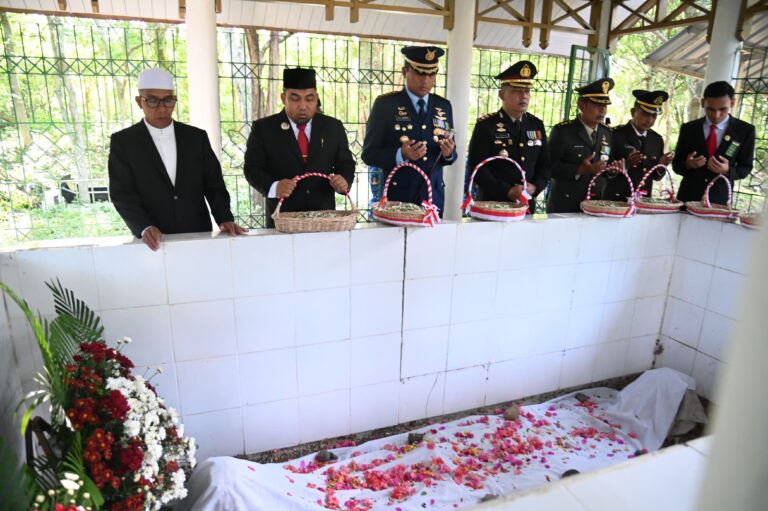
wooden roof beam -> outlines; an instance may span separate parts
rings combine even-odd
[[[67,10],[67,0],[58,0],[58,9],[63,11]]]
[[[580,11],[591,5],[592,2],[588,2],[576,8],[572,8],[562,0],[554,0],[555,3],[565,11],[565,14],[555,19],[552,23],[556,24],[568,18],[572,19],[586,29],[592,29],[593,27],[577,13]]]
[[[553,0],[543,0],[541,14],[541,23],[548,27],[551,23]],[[540,31],[539,45],[541,49],[545,49],[549,46],[550,36],[550,32],[549,28],[542,28]]]
[[[535,12],[535,0],[525,0],[525,17],[527,21],[533,21]],[[533,32],[533,28],[529,26],[523,27],[522,43],[525,48],[530,47],[532,40]]]

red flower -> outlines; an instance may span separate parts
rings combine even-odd
[[[130,407],[127,401],[120,391],[116,390],[111,390],[109,394],[103,398],[100,404],[102,412],[106,413],[116,420],[124,421],[130,409]]]
[[[119,455],[119,459],[122,466],[121,469],[126,469],[129,471],[136,471],[140,469],[144,458],[144,453],[138,440],[133,440],[130,445],[120,450]]]

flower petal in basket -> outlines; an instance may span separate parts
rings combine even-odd
[[[621,218],[630,217],[634,215],[636,211],[635,200],[635,192],[633,184],[630,177],[624,169],[622,160],[606,167],[602,170],[593,175],[588,187],[586,198],[580,204],[581,210],[585,213],[594,216]],[[631,192],[627,202],[620,201],[600,200],[591,200],[593,187],[598,177],[603,173],[608,171],[620,173],[625,177],[629,185]]]
[[[703,218],[717,219],[730,221],[734,221],[739,212],[731,207],[732,199],[732,188],[729,180],[723,174],[718,174],[715,178],[710,181],[705,190],[702,201],[689,201],[685,203],[687,212]],[[725,180],[728,192],[728,204],[726,205],[711,203],[709,199],[709,194],[713,184],[719,179]]]
[[[636,205],[638,213],[678,213],[685,204],[681,201],[677,200],[675,196],[674,183],[671,174],[666,166],[662,164],[657,164],[646,172],[641,178],[638,184],[636,195]],[[645,192],[643,188],[648,177],[654,172],[659,170],[664,170],[669,182],[669,188],[662,190],[662,195],[666,192],[667,197],[656,197],[644,196]]]
[[[417,166],[409,162],[405,162],[392,169],[385,182],[382,198],[372,209],[374,218],[385,223],[404,226],[415,226],[432,227],[440,222],[437,206],[432,203],[432,187],[428,176]],[[422,205],[388,200],[389,185],[395,173],[405,167],[409,167],[418,172],[426,182],[428,198]]]
[[[357,222],[357,210],[354,203],[348,193],[345,195],[351,206],[350,210],[339,211],[335,210],[292,212],[281,212],[281,207],[284,199],[280,200],[272,216],[277,230],[286,233],[319,232],[330,232],[352,230]],[[329,180],[333,175],[311,172],[295,177],[293,181],[298,182],[309,177],[321,177]]]
[[[523,190],[527,190],[527,185],[525,173],[521,166],[514,160],[505,156],[493,156],[485,159],[476,165],[470,177],[467,200],[462,205],[462,210],[468,213],[471,217],[484,220],[509,222],[523,220],[529,208],[527,192],[522,195],[519,203],[506,202],[502,201],[475,201],[472,194],[473,188],[473,182],[476,175],[485,165],[494,160],[503,160],[512,163],[520,173],[522,177],[522,184]]]

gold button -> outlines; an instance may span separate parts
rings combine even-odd
[[[426,125],[422,125],[421,128],[422,130],[426,129]]]
[[[524,144],[521,142],[519,145],[521,148],[524,147]]]
[[[520,157],[521,161],[525,161],[525,157],[521,157],[521,159]]]

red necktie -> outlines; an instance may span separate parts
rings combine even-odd
[[[713,157],[717,150],[716,125],[712,124],[710,126],[710,132],[708,137],[706,141],[707,149],[709,157]]]
[[[297,139],[299,148],[304,162],[307,163],[308,159],[309,147],[309,141],[307,136],[305,132],[306,124],[298,124],[298,134]]]

